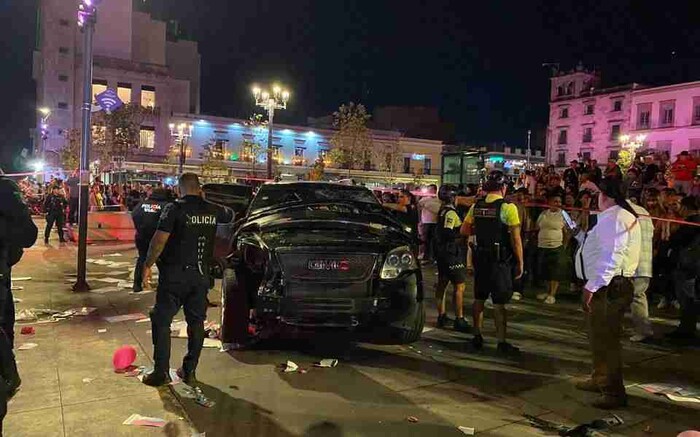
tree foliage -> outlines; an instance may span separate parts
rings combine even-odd
[[[92,125],[92,149],[91,159],[100,161],[100,169],[105,170],[111,163],[113,156],[126,156],[129,151],[138,147],[140,140],[140,129],[149,110],[137,104],[130,103],[124,105],[112,113],[101,112],[94,114]]]
[[[373,151],[373,139],[371,131],[367,126],[370,116],[363,105],[351,102],[346,105],[341,105],[338,111],[334,112],[334,126],[337,130],[332,137],[330,141],[333,147],[329,152],[329,158],[334,166],[347,169],[360,169],[365,167],[368,162],[372,163]]]
[[[62,168],[67,171],[71,171],[78,168],[80,163],[81,137],[81,129],[70,129],[65,132],[65,142],[59,153],[59,157]]]
[[[325,169],[325,164],[322,159],[318,158],[311,167],[310,171],[307,175],[307,179],[310,181],[319,181],[323,180]]]

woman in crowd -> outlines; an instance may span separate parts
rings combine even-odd
[[[566,224],[561,210],[562,200],[558,193],[550,193],[547,200],[549,208],[541,213],[537,220],[538,236],[538,248],[540,272],[539,277],[547,283],[547,292],[538,294],[537,298],[548,304],[556,304],[556,294],[561,280],[567,279],[564,259],[566,256],[564,243]]]

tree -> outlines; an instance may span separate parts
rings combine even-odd
[[[403,150],[399,141],[398,137],[390,142],[384,144],[380,147],[377,148],[378,161],[380,164],[380,170],[389,173],[390,182],[393,182],[393,175],[399,172],[403,164]]]
[[[81,133],[80,129],[70,129],[65,132],[65,142],[59,153],[59,157],[62,168],[67,171],[71,171],[78,168],[80,163],[81,139]]]
[[[101,112],[94,115],[92,129],[92,158],[100,161],[100,166],[102,170],[106,169],[114,156],[126,156],[129,151],[138,147],[140,142],[140,129],[149,110],[138,104],[129,103],[124,105],[112,113]]]
[[[306,178],[310,181],[319,181],[323,180],[324,173],[325,169],[325,164],[322,159],[318,158],[314,163],[311,168]]]
[[[337,130],[332,137],[330,141],[333,147],[329,153],[329,157],[334,165],[348,170],[353,169],[364,168],[368,162],[371,163],[373,155],[373,139],[371,131],[366,125],[370,117],[364,105],[351,102],[346,105],[341,105],[338,111],[334,112],[334,126]]]

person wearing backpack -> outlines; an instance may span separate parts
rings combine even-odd
[[[669,244],[670,250],[669,260],[675,268],[672,275],[675,292],[681,307],[681,318],[678,328],[667,334],[668,339],[692,342],[697,340],[697,327],[700,299],[697,288],[700,271],[700,226],[682,225],[671,237]],[[700,224],[700,199],[696,196],[687,196],[681,202],[682,213],[685,221]]]

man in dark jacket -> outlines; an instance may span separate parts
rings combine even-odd
[[[47,197],[44,204],[46,215],[46,226],[44,236],[44,243],[48,244],[51,231],[55,222],[56,225],[60,243],[65,242],[63,231],[63,229],[65,222],[65,211],[68,204],[66,199],[58,185],[53,185],[51,188],[51,192]]]
[[[142,274],[143,268],[143,264],[146,258],[150,242],[156,231],[162,210],[171,200],[167,190],[160,188],[155,188],[148,199],[136,205],[132,213],[132,218],[136,231],[135,241],[139,256],[135,267],[133,289],[134,292],[139,292],[143,290],[143,279]]]
[[[7,411],[7,403],[19,388],[21,381],[17,369],[13,352],[15,311],[11,287],[11,267],[19,261],[23,253],[23,248],[31,247],[36,240],[38,231],[31,218],[30,212],[22,200],[20,189],[14,182],[3,177],[0,169],[0,436],[2,432],[2,423]]]

